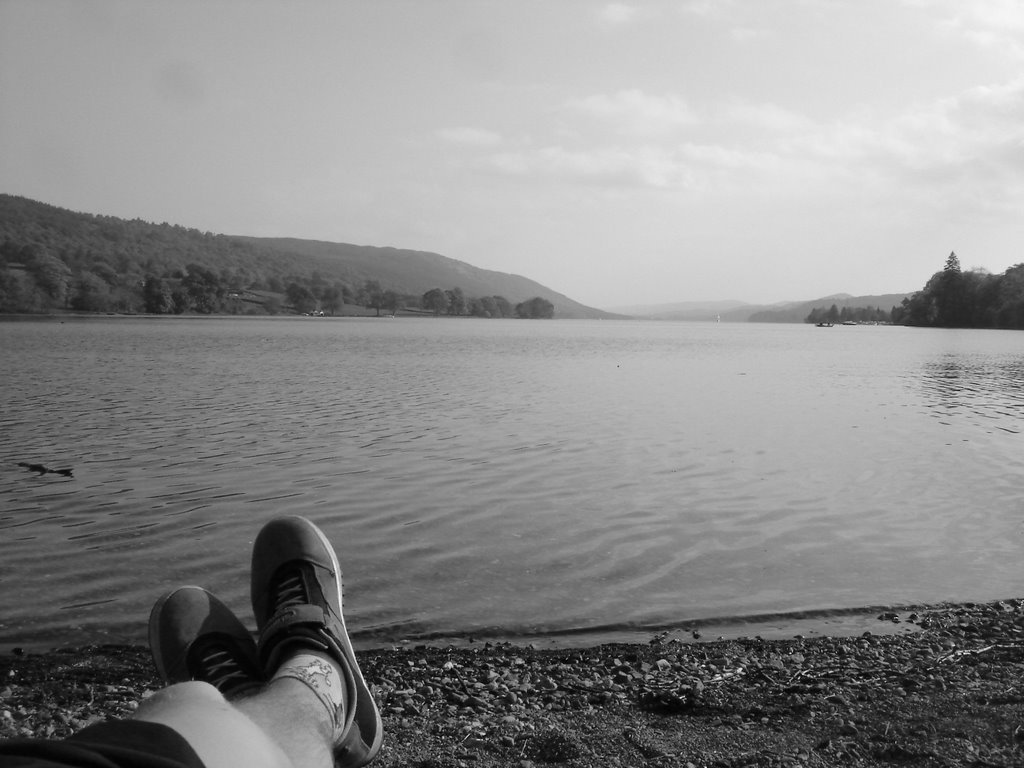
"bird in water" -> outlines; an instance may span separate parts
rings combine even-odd
[[[24,467],[30,471],[36,472],[41,476],[48,473],[57,474],[65,477],[72,478],[73,476],[73,470],[69,468],[67,469],[51,469],[41,464],[35,463],[18,462],[18,466]]]

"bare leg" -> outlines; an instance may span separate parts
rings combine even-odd
[[[184,737],[209,768],[243,765],[263,768],[361,768],[374,759],[382,743],[382,723],[371,692],[360,671],[342,616],[341,572],[335,551],[321,530],[303,517],[286,517],[273,520],[262,528],[253,549],[252,599],[260,637],[259,647],[233,612],[206,589],[195,586],[182,587],[159,598],[150,615],[150,645],[158,672],[170,685],[139,708],[135,718],[167,725]]]
[[[261,694],[235,701],[236,708],[271,736],[283,752],[291,757],[294,768],[329,768],[334,765],[333,752],[334,723],[327,715],[321,703],[306,685],[295,679],[284,678],[271,682]]]
[[[212,686],[203,682],[187,682],[167,687],[139,706],[134,718],[168,725],[183,736],[209,768],[243,765],[259,768],[330,768],[335,764],[333,755],[336,721],[345,717],[340,710],[346,695],[342,678],[332,664],[316,665],[317,672],[326,671],[326,675],[305,675],[310,659],[320,658],[319,654],[303,654],[285,662],[277,676],[261,689],[229,700]]]
[[[230,704],[212,685],[196,681],[176,684],[163,689],[141,704],[134,715],[135,719],[158,723],[171,727],[186,739],[208,768],[225,768],[229,766],[246,765],[256,768],[293,768],[293,763],[276,742],[257,724]]]

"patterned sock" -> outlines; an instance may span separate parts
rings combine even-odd
[[[294,656],[285,661],[274,674],[272,680],[289,677],[299,680],[312,690],[317,697],[324,705],[333,723],[336,731],[344,726],[345,718],[345,704],[346,693],[343,678],[336,666],[318,655],[302,653]]]

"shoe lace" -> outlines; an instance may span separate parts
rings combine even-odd
[[[200,637],[189,649],[187,664],[193,679],[208,682],[224,695],[257,684],[261,681],[260,673],[246,655],[244,649],[237,646],[239,639],[212,633]]]
[[[222,647],[209,647],[199,659],[202,673],[202,679],[211,684],[221,692],[229,691],[241,685],[252,683],[252,678],[243,668],[230,650]]]
[[[274,600],[274,613],[286,607],[304,604],[308,602],[305,585],[300,572],[296,570],[291,570],[282,574],[276,585]]]

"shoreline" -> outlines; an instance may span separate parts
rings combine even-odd
[[[961,605],[967,603],[943,603],[925,605],[875,606],[772,613],[726,618],[703,618],[668,624],[632,627],[609,625],[548,632],[514,634],[486,633],[439,634],[415,637],[411,640],[374,640],[371,632],[358,633],[351,636],[356,649],[377,650],[412,644],[434,647],[473,647],[474,643],[525,645],[536,649],[565,650],[589,648],[604,645],[620,645],[647,644],[657,637],[660,641],[701,642],[754,639],[782,640],[800,637],[849,637],[868,633],[883,635],[917,632],[919,628],[907,618],[916,613]]]
[[[944,603],[926,605],[876,606],[773,613],[727,618],[704,618],[675,623],[646,626],[608,625],[544,632],[501,633],[497,628],[450,633],[441,632],[398,638],[372,630],[350,631],[350,638],[356,651],[376,651],[417,646],[436,648],[473,648],[488,644],[508,644],[550,650],[572,650],[608,645],[646,644],[654,640],[704,643],[719,640],[740,640],[751,639],[782,640],[800,637],[849,637],[868,633],[882,635],[916,632],[920,630],[908,617],[916,613],[959,605],[965,603]],[[13,652],[43,654],[96,646],[145,646],[144,632],[91,633],[83,640],[56,640],[36,639],[25,641],[0,638],[0,657]]]
[[[421,645],[358,652],[359,663],[378,700],[385,726],[385,745],[375,765],[444,768],[528,768],[557,762],[581,768],[631,765],[736,768],[743,766],[889,766],[906,762],[918,766],[1024,766],[1024,599],[945,606],[914,613],[912,633],[772,639],[754,638],[683,642],[675,638],[652,638],[649,642],[547,650],[505,643],[475,643],[460,647]],[[42,653],[0,655],[0,737],[35,736],[59,738],[100,719],[129,716],[138,700],[160,687],[146,649],[140,646],[88,646]]]

